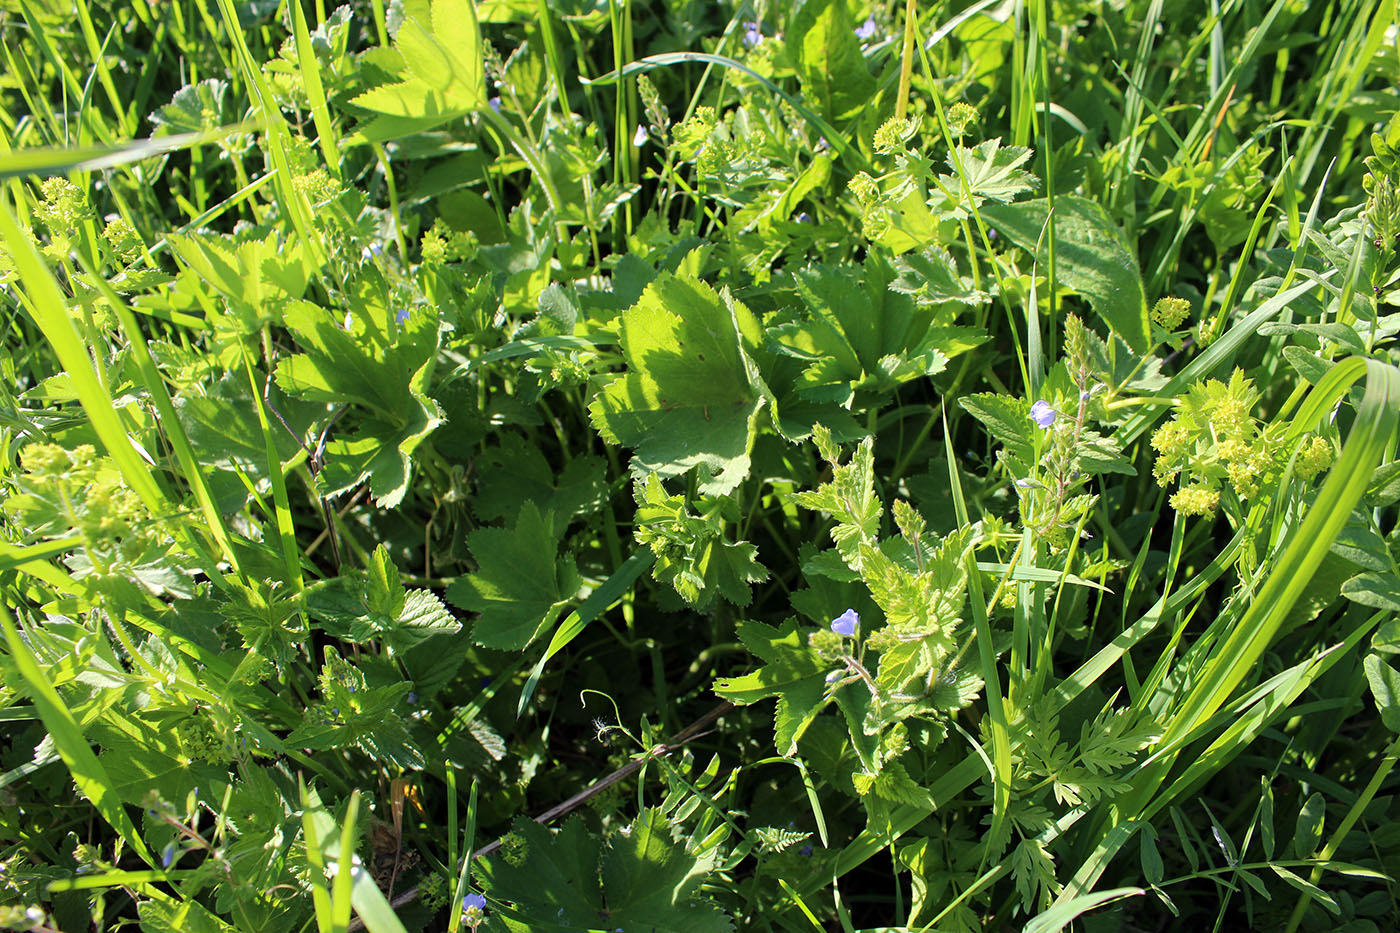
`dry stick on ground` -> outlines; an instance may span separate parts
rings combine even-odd
[[[721,716],[736,707],[726,700],[664,742],[655,746],[629,763],[598,780],[577,794],[534,818],[536,822],[544,824],[570,812],[610,786],[624,780],[643,767],[646,762],[669,754],[699,737]],[[419,894],[419,888],[415,886],[392,900],[391,905],[396,909],[415,900]],[[498,839],[471,854],[473,859],[489,856],[499,848],[501,844]],[[354,933],[365,928],[362,920],[356,915],[348,929],[348,933]]]

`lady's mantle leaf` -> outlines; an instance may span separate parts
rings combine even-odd
[[[1099,204],[1080,197],[1062,196],[1055,199],[1054,260],[1057,281],[1085,296],[1095,311],[1134,351],[1145,353],[1150,342],[1150,328],[1144,288],[1136,257],[1121,231]],[[985,203],[980,210],[984,217],[1016,245],[1034,253],[1042,271],[1048,268],[1048,237],[1042,235],[1049,217],[1048,200],[1040,199],[1009,204]]]
[[[738,635],[749,652],[769,663],[761,669],[738,677],[718,679],[713,686],[716,694],[739,705],[747,705],[772,696],[778,697],[775,725],[775,744],[780,754],[790,754],[803,728],[816,713],[822,704],[826,689],[825,674],[829,668],[806,643],[795,619],[790,619],[777,629],[757,622],[738,622]]]
[[[796,386],[799,397],[849,406],[859,392],[883,397],[905,382],[941,372],[953,356],[981,343],[986,336],[968,327],[939,326],[935,306],[918,303],[911,294],[890,289],[895,273],[884,262],[868,258],[863,269],[853,266],[811,266],[796,273],[797,288],[806,310],[783,313],[765,334],[774,350],[808,363]]]
[[[767,393],[743,344],[758,345],[758,324],[746,307],[695,278],[663,274],[649,285],[638,302],[621,317],[621,343],[629,370],[599,391],[589,408],[593,423],[606,440],[634,448],[633,473],[677,476],[697,466],[702,466],[700,490],[715,496],[730,492],[748,475],[755,423]]]
[[[512,829],[514,857],[500,854],[481,861],[476,871],[483,890],[495,900],[512,903],[515,918],[507,922],[507,928],[552,931],[595,929],[645,930],[660,933],[727,933],[733,926],[720,909],[699,895],[701,884],[714,863],[713,857],[693,857],[675,840],[672,827],[658,810],[649,809],[603,847],[578,818],[568,820],[557,834],[526,818],[518,818]]]
[[[480,613],[473,629],[473,639],[482,646],[508,650],[521,650],[553,622],[575,594],[581,582],[571,555],[556,559],[563,528],[556,530],[552,512],[541,513],[533,502],[522,505],[516,524],[511,528],[480,528],[467,536],[467,543],[477,564],[477,572],[457,580],[447,591],[448,600],[459,607]]]
[[[380,507],[397,506],[407,489],[413,450],[442,422],[441,409],[424,391],[437,348],[437,322],[425,313],[399,327],[396,338],[389,326],[384,307],[366,308],[353,334],[336,321],[329,310],[304,301],[292,302],[284,316],[285,323],[305,352],[282,359],[276,370],[276,384],[289,394],[306,400],[363,406],[370,414],[357,427],[342,429],[327,446],[328,458],[322,477],[329,495],[341,492],[368,478],[371,492]]]
[[[433,0],[431,7],[431,31],[415,17],[406,18],[398,30],[394,45],[407,68],[402,82],[378,86],[356,97],[351,104],[381,115],[359,131],[364,141],[382,141],[432,128],[484,106],[487,102],[480,30],[473,0]]]

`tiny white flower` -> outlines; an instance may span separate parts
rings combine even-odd
[[[632,146],[640,148],[647,140],[647,131],[645,125],[638,125],[632,141]]]

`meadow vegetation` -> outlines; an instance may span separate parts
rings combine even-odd
[[[0,0],[0,927],[41,932],[611,931],[1346,930],[1397,930],[1400,484],[1400,41],[1394,0],[907,0],[166,0]]]

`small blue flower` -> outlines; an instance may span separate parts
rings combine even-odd
[[[463,904],[464,908],[474,908],[478,910],[484,910],[487,903],[485,897],[480,894],[468,894],[464,897]]]
[[[488,102],[492,109],[497,113],[501,113],[501,106],[502,102],[500,97],[491,97]]]
[[[841,670],[834,670],[826,675],[825,680],[826,684],[831,684],[841,679],[843,675]]]
[[[410,316],[410,312],[408,308],[401,308],[396,314],[395,319],[397,323],[401,325],[408,321]]]
[[[763,35],[761,31],[759,23],[754,21],[744,23],[746,30],[744,34],[744,41],[747,46],[751,48],[759,44],[763,39]]]
[[[873,14],[860,26],[856,28],[855,33],[857,37],[863,41],[867,41],[874,37],[877,31],[877,25]]]
[[[175,850],[175,843],[172,841],[163,848],[161,853],[162,867],[168,869],[174,860]]]
[[[1059,413],[1047,402],[1043,400],[1039,400],[1030,407],[1030,419],[1041,428],[1049,428],[1055,421]]]
[[[806,857],[812,857],[814,849],[812,845],[808,844],[803,846],[799,850],[799,854]]]
[[[832,631],[844,637],[854,637],[859,625],[859,617],[854,609],[848,609],[832,621],[830,626]]]
[[[406,702],[410,705],[416,705],[418,701],[418,695],[413,691],[409,691],[405,698]]]

